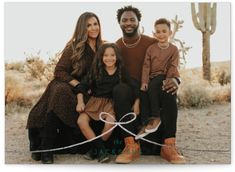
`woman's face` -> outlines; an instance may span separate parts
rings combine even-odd
[[[92,17],[88,19],[87,27],[88,37],[90,39],[96,39],[98,36],[100,32],[100,27],[98,22],[96,18],[97,17]]]
[[[104,52],[103,57],[103,63],[104,63],[106,67],[115,67],[116,61],[116,54],[113,48],[112,47],[108,47]]]

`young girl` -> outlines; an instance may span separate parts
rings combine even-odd
[[[129,77],[126,71],[122,68],[120,55],[116,46],[114,43],[106,43],[99,48],[95,58],[90,72],[84,80],[80,84],[77,88],[79,102],[77,106],[77,111],[81,112],[78,118],[77,123],[85,137],[89,139],[96,137],[95,133],[92,129],[89,124],[92,120],[99,121],[99,115],[102,111],[108,113],[113,116],[103,115],[102,116],[106,121],[113,122],[115,121],[115,114],[113,108],[112,96],[112,92],[114,87],[121,82],[128,82]],[[105,149],[103,141],[107,140],[111,134],[111,132],[109,132],[100,139],[93,140],[94,145],[93,145],[91,150],[84,156],[87,159],[93,159],[97,157],[99,162],[106,162],[110,159],[108,154]],[[83,95],[86,94],[90,88],[91,93],[91,97],[85,106],[83,99]],[[105,123],[102,133],[103,133],[110,129],[114,125]],[[96,151],[93,151],[95,147]],[[97,151],[97,154],[93,153]]]

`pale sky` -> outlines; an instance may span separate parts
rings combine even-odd
[[[62,165],[49,168],[48,166],[8,165],[4,165],[5,154],[4,143],[5,122],[4,117],[5,112],[4,95],[4,61],[19,60],[25,60],[24,52],[31,53],[41,50],[45,54],[49,52],[53,53],[61,50],[72,35],[78,16],[85,11],[93,11],[100,17],[101,21],[103,34],[107,40],[114,41],[122,35],[116,20],[116,9],[126,5],[132,4],[139,8],[143,13],[142,23],[145,27],[145,33],[151,36],[152,26],[156,18],[163,17],[171,19],[177,14],[179,18],[184,20],[184,26],[176,37],[184,40],[186,44],[193,47],[188,54],[188,67],[201,66],[201,33],[193,27],[191,18],[190,3],[161,3],[157,2],[153,3],[103,3],[106,5],[94,3],[92,5],[87,3],[75,3],[71,4],[65,3],[64,4],[58,3],[44,3],[44,6],[36,3],[20,3],[4,4],[5,0],[0,2],[0,32],[1,36],[0,47],[0,56],[2,57],[0,61],[0,81],[0,95],[1,99],[0,108],[1,110],[0,131],[0,168],[4,171],[8,172],[15,171],[21,172],[30,171],[41,172],[42,170],[47,171],[56,171],[61,172],[66,170],[71,172],[88,170],[103,171],[128,171],[132,170],[138,172],[145,170],[150,171],[157,170],[175,172],[189,171],[197,172],[203,169],[216,172],[223,171],[234,171],[234,163],[235,151],[232,151],[232,164],[219,166],[217,165],[204,166],[200,165],[192,166],[185,165],[176,168],[168,166],[154,166],[134,165],[119,169],[117,166],[92,166],[75,164],[75,166],[68,166]],[[218,3],[217,10],[217,26],[216,31],[211,38],[211,55],[212,61],[220,61],[229,60],[232,54],[231,42],[234,42],[234,32],[231,36],[231,30],[230,3]],[[233,140],[235,138],[234,133],[234,125],[232,125],[232,130],[231,135]],[[234,80],[234,68],[231,68],[232,74],[232,83]],[[232,104],[234,97],[234,91],[232,91]],[[233,59],[230,63],[234,66],[235,61]],[[224,1],[231,1],[234,10],[234,3],[230,0]],[[235,111],[232,108],[231,115]],[[231,122],[234,124],[234,117]],[[234,11],[232,14],[234,19]],[[232,145],[234,148],[234,141]],[[234,21],[233,26],[234,29]]]
[[[159,18],[164,17],[168,19],[173,19],[177,15],[179,20],[184,20],[183,28],[176,34],[176,38],[184,40],[187,45],[192,47],[187,56],[187,68],[192,67],[201,66],[202,64],[201,56],[202,52],[202,34],[193,25],[191,15],[191,7],[189,2],[173,2],[169,3],[151,2],[126,2],[77,2],[67,3],[45,2],[39,3],[27,2],[23,3],[17,2],[7,2],[4,7],[5,11],[4,23],[5,35],[4,43],[5,47],[5,62],[11,62],[25,59],[24,52],[28,54],[32,53],[34,54],[40,50],[44,60],[47,60],[49,56],[63,49],[66,43],[72,35],[78,18],[80,14],[86,11],[90,11],[96,13],[101,20],[102,34],[104,39],[113,42],[123,35],[116,19],[116,10],[126,5],[132,5],[140,9],[142,13],[141,27],[143,25],[146,34],[152,37],[153,25],[154,21]],[[230,24],[231,20],[230,15],[230,3],[219,2],[217,5],[217,25],[215,33],[211,37],[211,61],[222,61],[230,59],[230,42],[231,44],[230,36],[231,28]]]

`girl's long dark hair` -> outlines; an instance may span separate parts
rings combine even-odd
[[[101,80],[104,74],[105,69],[105,65],[103,61],[103,57],[104,53],[107,48],[113,48],[114,51],[116,55],[116,64],[115,64],[117,68],[118,75],[120,79],[121,82],[122,78],[122,59],[118,48],[116,44],[112,43],[105,43],[101,46],[100,46],[97,52],[93,62],[92,67],[90,74],[90,81],[93,80]]]

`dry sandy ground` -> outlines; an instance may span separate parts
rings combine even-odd
[[[183,109],[179,110],[177,140],[177,144],[181,151],[187,159],[187,164],[231,164],[231,106],[230,102],[225,104],[215,105],[200,109]],[[28,147],[27,130],[25,130],[25,126],[27,118],[27,114],[10,114],[5,117],[5,164],[40,164],[41,161],[37,162],[31,159]],[[55,164],[79,164],[83,163],[87,164],[94,163],[98,163],[95,161],[89,161],[85,160],[79,155],[74,155],[69,154],[65,155],[55,155]],[[169,164],[158,156],[141,156],[141,158],[133,163],[137,164]],[[114,164],[114,161],[109,162]]]

